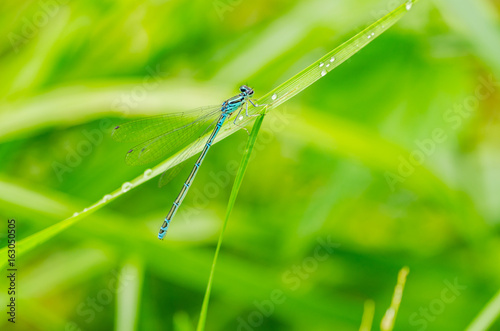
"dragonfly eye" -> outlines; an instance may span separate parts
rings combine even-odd
[[[250,96],[253,95],[254,92],[253,89],[245,85],[243,85],[240,87],[240,91],[245,94]]]

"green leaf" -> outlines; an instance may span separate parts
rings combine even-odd
[[[197,331],[203,331],[205,327],[207,313],[214,273],[220,249],[228,220],[233,208],[247,168],[251,153],[255,144],[264,116],[265,115],[260,115],[255,122],[244,152],[240,166],[236,175],[235,179],[229,200],[223,225],[217,245],[206,290],[203,302],[197,329]]]
[[[257,102],[263,106],[249,108],[249,113],[256,114],[273,109],[282,104],[324,76],[329,72],[347,60],[401,19],[417,0],[400,5],[388,14],[365,29],[343,44],[325,55],[305,69],[262,97]],[[99,201],[71,217],[30,236],[18,242],[17,249],[17,256],[21,255],[50,239],[70,226],[106,205],[114,199],[134,188],[155,177],[201,151],[209,134],[195,142],[194,142],[153,168],[145,171],[144,175],[137,177],[131,181],[123,184],[122,187],[105,196]],[[238,131],[240,127],[224,125],[214,142],[216,143]],[[255,120],[255,117],[249,117],[240,124],[245,125]],[[7,247],[0,249],[0,255],[6,254]],[[0,267],[4,266],[7,261],[1,260]],[[189,149],[189,153],[184,152]]]

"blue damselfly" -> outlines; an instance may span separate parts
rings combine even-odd
[[[115,140],[123,142],[143,141],[142,143],[129,150],[126,157],[126,163],[133,165],[145,164],[169,155],[187,146],[204,135],[215,122],[215,126],[193,168],[159,230],[158,238],[163,239],[168,229],[170,223],[186,195],[207,153],[224,123],[234,112],[238,110],[236,117],[232,124],[238,125],[236,122],[244,108],[246,116],[250,116],[248,112],[248,104],[257,107],[251,98],[254,93],[253,89],[243,84],[239,94],[223,102],[221,106],[204,107],[188,112],[155,116],[134,121],[115,127],[112,135]],[[165,184],[179,171],[173,170],[163,174],[160,180],[160,186]]]

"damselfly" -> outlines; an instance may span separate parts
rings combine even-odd
[[[210,147],[225,121],[238,109],[238,112],[234,121],[235,126],[243,109],[247,117],[251,116],[248,112],[248,103],[258,107],[251,99],[254,93],[253,89],[243,84],[240,88],[241,93],[223,102],[221,106],[204,107],[189,112],[156,116],[134,121],[115,127],[112,135],[115,140],[123,142],[143,141],[142,143],[129,150],[126,156],[126,163],[133,165],[145,164],[169,155],[187,146],[204,135],[215,122],[215,126],[192,170],[179,193],[159,230],[158,238],[162,240],[168,229],[170,223],[186,195]],[[174,170],[163,174],[160,180],[160,186],[168,182],[178,171]],[[189,155],[189,149],[177,157]]]

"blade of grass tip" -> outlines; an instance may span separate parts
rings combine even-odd
[[[392,331],[394,326],[395,321],[401,302],[404,288],[406,281],[407,276],[409,272],[409,267],[403,267],[398,274],[398,279],[397,284],[395,288],[390,307],[386,312],[381,322],[380,326],[382,331]]]
[[[268,111],[278,106],[291,98],[312,84],[343,63],[399,21],[413,6],[419,0],[411,0],[402,4],[392,11],[344,43],[325,55],[315,62],[279,86],[268,93],[258,100],[258,104],[269,104]]]
[[[252,151],[259,131],[264,117],[264,115],[260,115],[255,122],[245,149],[242,160],[233,184],[224,221],[219,238],[214,256],[210,274],[200,314],[199,322],[196,331],[203,331],[205,327],[207,313],[214,273],[218,257],[224,234],[228,221],[230,215],[235,203],[237,195],[241,186],[242,181],[247,168],[250,156]]]
[[[285,102],[315,82],[355,54],[375,39],[402,18],[418,0],[411,0],[398,7],[340,46],[336,48],[311,65],[276,88],[266,94],[258,100],[259,104],[266,105],[264,111],[267,112]],[[71,217],[30,236],[18,242],[17,249],[17,257],[45,242],[77,222],[104,206],[115,198],[155,177],[201,151],[209,134],[206,134],[204,138],[190,144],[171,157],[151,169],[147,169],[143,176],[137,177],[131,181],[123,184],[122,188],[116,190],[80,213],[76,213]],[[240,130],[239,126],[224,125],[215,140],[214,144]],[[255,114],[261,113],[262,107],[252,107],[248,113]],[[256,118],[250,116],[239,125],[245,125]],[[0,255],[6,255],[8,247],[3,247],[0,251]],[[0,260],[0,267],[5,266],[7,260]],[[188,149],[190,153],[183,153]]]
[[[359,331],[371,331],[372,326],[374,317],[375,307],[373,300],[366,300],[364,304],[364,311],[363,313],[361,325]]]
[[[123,264],[119,274],[119,287],[117,290],[117,295],[116,302],[117,306],[115,312],[115,330],[120,331],[130,331],[137,330],[138,322],[138,318],[142,288],[144,268],[140,260],[136,257],[132,257]]]
[[[500,290],[488,303],[483,309],[476,317],[467,328],[466,331],[481,331],[488,330],[496,319],[500,316]]]

